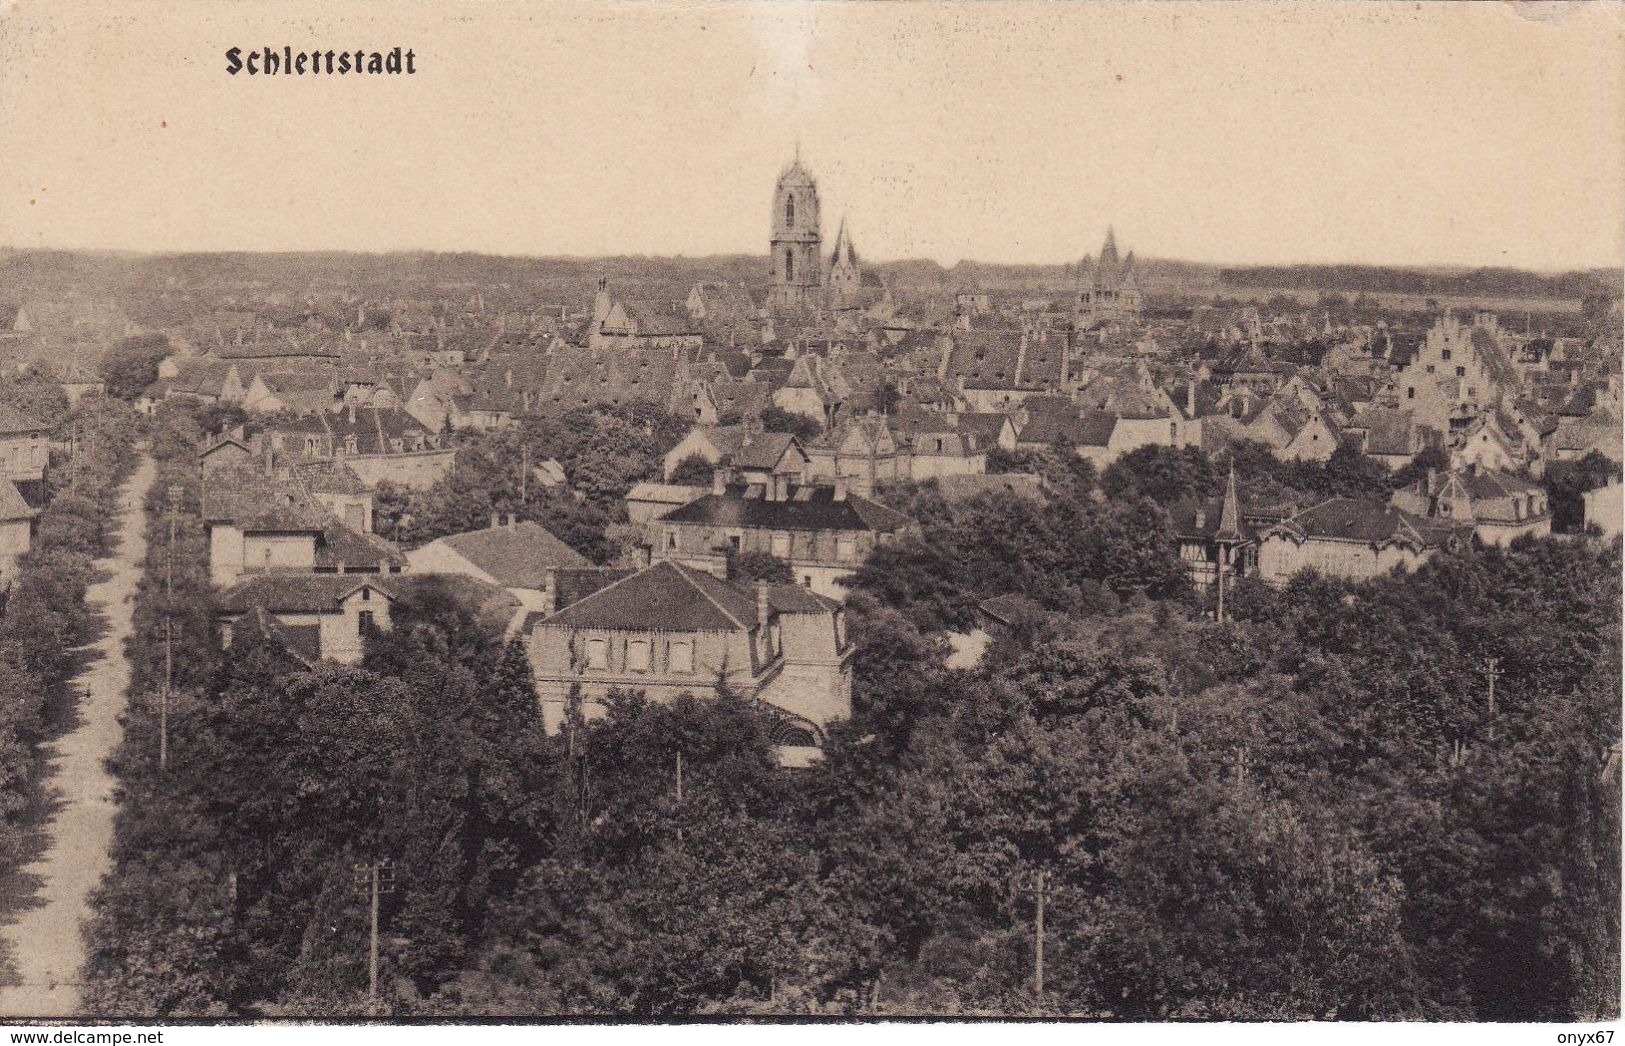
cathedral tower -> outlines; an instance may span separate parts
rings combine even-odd
[[[822,262],[817,183],[801,164],[798,155],[779,177],[774,196],[771,232],[771,254],[773,277],[772,304],[779,307],[802,308],[814,303],[822,283]]]

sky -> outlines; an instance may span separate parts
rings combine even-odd
[[[796,150],[819,182],[827,243],[843,214],[864,257],[1055,264],[1098,251],[1107,226],[1142,256],[1225,263],[1337,262],[1410,265],[1506,265],[1546,270],[1619,265],[1625,249],[1625,5],[1337,3],[973,3],[470,2],[166,0],[116,6],[72,0],[0,0],[0,245],[147,250],[459,250],[530,255],[765,253],[774,180]],[[414,49],[417,73],[407,78],[228,76],[224,51],[288,44],[298,49]]]

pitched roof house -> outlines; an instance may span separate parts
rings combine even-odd
[[[541,700],[544,725],[550,732],[560,729],[576,706],[587,719],[599,715],[611,691],[637,691],[654,701],[669,701],[680,695],[715,696],[722,688],[754,701],[776,721],[776,738],[787,747],[806,749],[819,743],[830,724],[850,716],[852,644],[840,605],[794,585],[737,585],[676,562],[664,561],[612,583],[551,614],[529,622],[531,662]]]

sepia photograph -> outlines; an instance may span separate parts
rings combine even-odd
[[[396,1035],[856,1034],[998,1032],[1131,1043],[1280,1036],[1608,1045],[1620,1020],[1625,3],[1035,0],[449,0],[0,0],[0,1022],[11,1043],[147,1044]]]

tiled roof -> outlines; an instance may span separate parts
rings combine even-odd
[[[1217,535],[1221,525],[1223,510],[1223,498],[1212,498],[1202,501],[1184,501],[1170,508],[1169,513],[1177,537],[1210,540]],[[1242,540],[1251,540],[1254,536],[1252,527],[1248,526],[1243,515],[1237,526]]]
[[[286,502],[259,503],[251,511],[235,520],[236,526],[245,533],[284,533],[297,532],[320,533],[326,529],[332,518],[324,506],[316,503],[291,499]]]
[[[1312,507],[1283,522],[1280,527],[1305,538],[1314,537],[1345,539],[1374,544],[1396,541],[1407,542],[1422,548],[1437,546],[1454,530],[1454,526],[1411,514],[1380,501],[1352,498],[1333,498]]]
[[[1525,496],[1544,491],[1540,485],[1507,472],[1494,469],[1468,468],[1435,473],[1419,480],[1406,489],[1428,496],[1438,495],[1451,485],[1457,486],[1473,501]]]
[[[794,434],[766,432],[746,433],[729,455],[729,463],[738,468],[756,470],[770,470],[780,461],[793,445],[799,445]]]
[[[396,545],[378,536],[357,531],[330,514],[317,544],[315,563],[318,569],[366,566],[384,563],[396,568],[405,568],[408,560]]]
[[[0,479],[0,521],[10,522],[34,518],[38,513],[28,505],[11,481]]]
[[[583,628],[682,631],[748,631],[756,626],[757,598],[754,589],[716,578],[709,573],[664,560],[597,591],[544,620],[547,624]],[[776,585],[768,588],[769,607],[777,613],[798,614],[829,613],[839,606],[834,601],[794,585]]]
[[[554,573],[556,607],[563,608],[569,606],[604,588],[636,573],[636,569],[617,567],[561,568]]]
[[[0,404],[0,436],[28,435],[47,432],[51,427],[40,422],[8,404]]]
[[[961,431],[975,436],[978,444],[983,447],[996,446],[1000,434],[1008,420],[1008,416],[1000,413],[967,413],[956,414],[953,421],[954,427]]]
[[[577,627],[620,629],[658,629],[672,631],[734,631],[754,627],[756,611],[755,598],[705,572],[664,560],[611,585],[556,613],[545,623]]]
[[[530,521],[447,536],[439,540],[505,587],[535,589],[542,588],[549,569],[584,567],[589,565],[588,560],[542,526]]]
[[[291,502],[300,494],[285,481],[264,475],[263,470],[245,465],[225,465],[213,467],[206,472],[202,490],[201,515],[206,522],[226,522],[252,518],[270,504],[278,503],[284,498]]]
[[[367,494],[369,489],[349,465],[341,461],[315,461],[299,463],[293,466],[293,474],[312,494],[357,495]]]
[[[1032,599],[1017,593],[1010,593],[983,600],[978,607],[992,619],[1006,625],[1012,625],[1021,621],[1040,619],[1044,614],[1042,606]]]
[[[708,494],[667,514],[661,523],[694,523],[767,529],[808,531],[833,530],[890,532],[908,526],[912,521],[901,513],[859,496],[848,494],[843,500],[835,501],[833,487],[804,485],[791,487],[790,496],[780,502],[760,496],[760,488],[731,487],[724,495]],[[757,496],[747,496],[753,489]]]
[[[679,351],[643,348],[589,348],[561,345],[555,347],[537,405],[540,410],[564,412],[583,407],[602,406],[628,406],[639,401],[668,406],[673,400],[683,365],[679,357]]]
[[[631,488],[626,496],[626,501],[650,502],[677,505],[686,504],[704,495],[709,488],[693,485],[657,483],[645,481],[637,483]]]
[[[371,575],[296,573],[264,573],[245,577],[219,594],[216,600],[216,609],[228,613],[245,613],[257,607],[273,613],[335,613],[342,598],[364,586],[388,599],[395,599],[397,578],[391,577],[385,585]]]
[[[1062,438],[1070,439],[1076,446],[1106,447],[1119,419],[1115,413],[1100,411],[1085,411],[1082,416],[1062,417],[1046,413],[1034,418],[1020,433],[1020,442],[1030,444],[1050,444]]]

